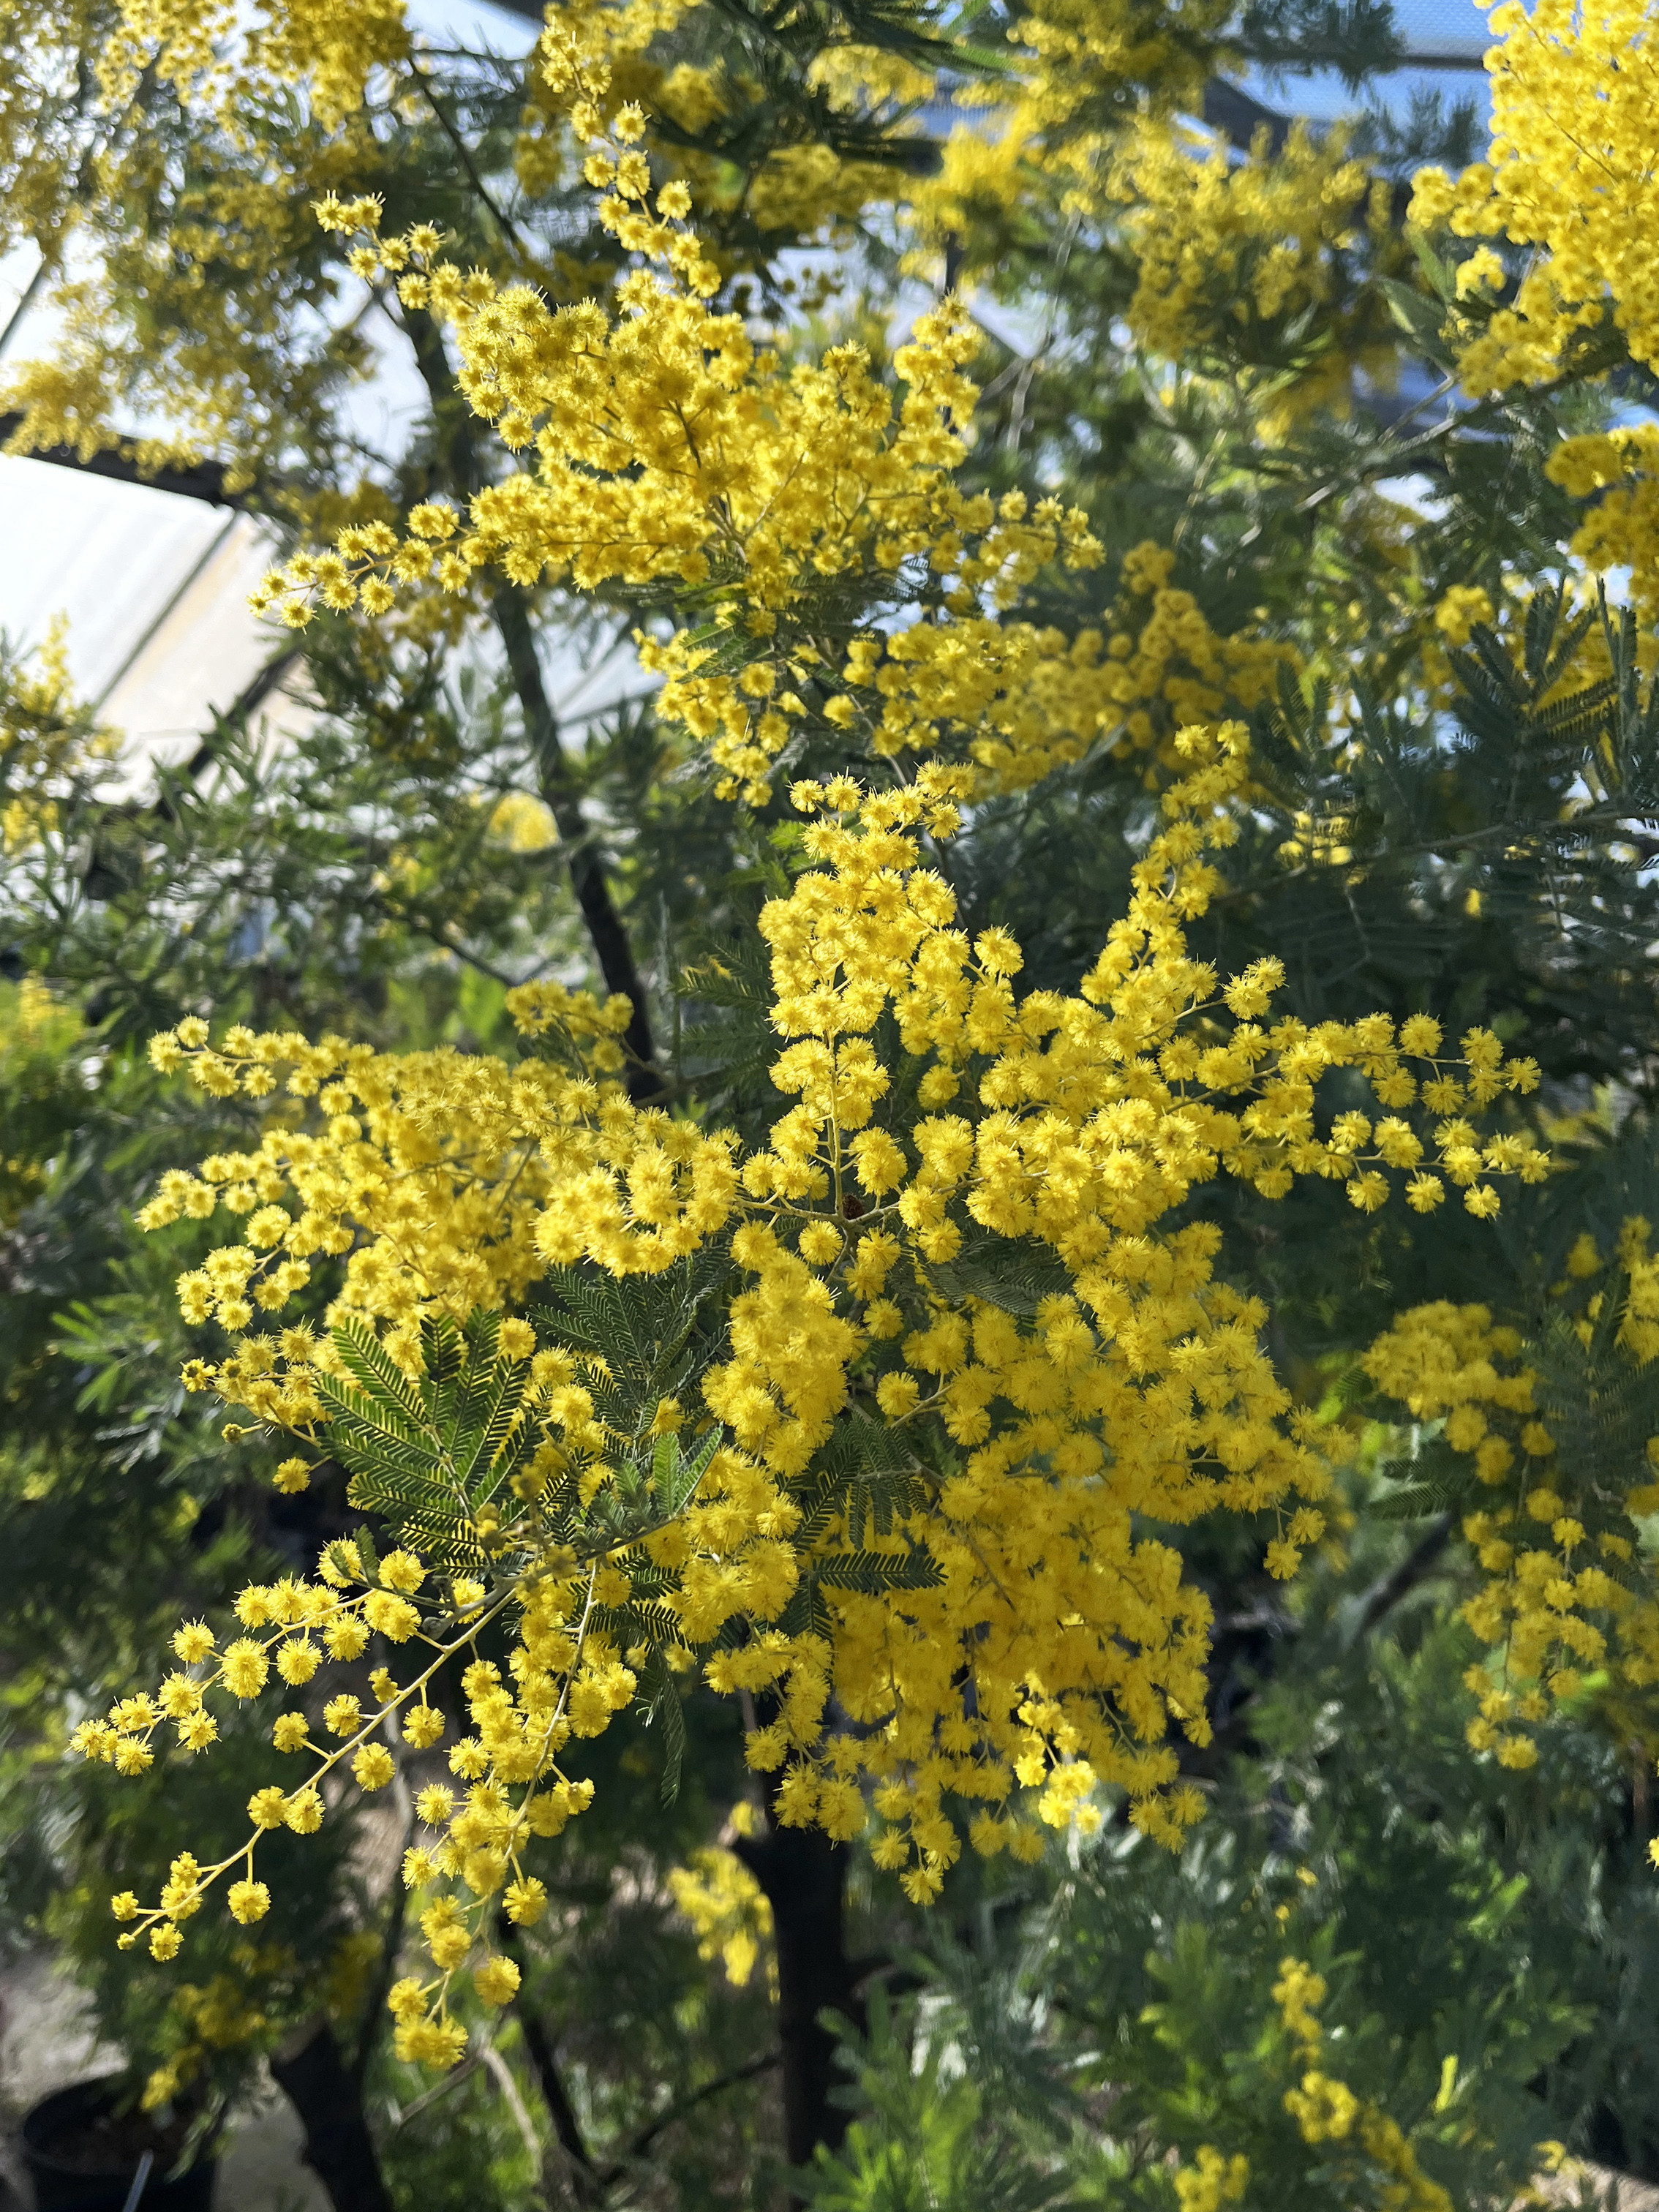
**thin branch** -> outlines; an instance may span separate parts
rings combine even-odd
[[[52,264],[44,255],[20,295],[3,327],[0,327],[0,357],[4,356],[35,301],[45,288]]]
[[[292,670],[305,657],[302,647],[289,642],[265,661],[224,713],[213,713],[213,730],[201,739],[195,750],[173,772],[193,777],[201,774],[212,762],[226,736],[243,729],[254,713],[273,692],[279,689]]]
[[[1369,1634],[1402,1599],[1430,1573],[1451,1538],[1455,1516],[1449,1511],[1438,1516],[1411,1553],[1388,1575],[1378,1581],[1363,1600],[1354,1631],[1355,1642]]]
[[[484,2063],[483,2051],[476,2051],[430,2089],[424,2092],[405,2107],[393,2102],[392,2118],[394,2130],[399,2130],[425,2110],[455,2090]]]
[[[710,2081],[680,2100],[635,2136],[622,2157],[599,2176],[601,2188],[609,2188],[623,2175],[630,2163],[646,2154],[653,2142],[665,2130],[706,2102],[746,2081],[776,2069],[781,2063],[782,2053],[775,2050]]]
[[[1644,861],[1659,856],[1659,839],[1629,826],[1633,820],[1659,818],[1637,816],[1615,806],[1588,808],[1556,823],[1503,823],[1415,844],[1389,848],[1341,864],[1344,872],[1376,867],[1382,864],[1462,853],[1470,848],[1498,842],[1518,845],[1524,841],[1552,846],[1581,840],[1586,830],[1603,832],[1608,842],[1633,845]],[[1216,896],[1211,904],[1216,908],[1309,876],[1324,864],[1310,861],[1269,876],[1259,876]]]
[[[524,1990],[529,1964],[528,1951],[520,1929],[503,1913],[497,1919],[497,1937],[503,1949],[520,1966],[522,1987],[514,2008],[557,2141],[576,2170],[577,2193],[586,2201],[595,2169],[575,2109],[558,2065],[554,2045],[538,2011],[526,2001]]]
[[[542,671],[527,593],[505,580],[495,591],[489,606],[522,715],[526,741],[536,767],[542,797],[554,817],[563,860],[607,990],[629,999],[633,1012],[622,1042],[629,1057],[626,1087],[636,1103],[657,1097],[661,1091],[645,988],[589,823]],[[409,310],[403,320],[432,405],[438,441],[453,488],[465,498],[476,494],[483,480],[472,416],[456,385],[439,327],[424,310]]]
[[[412,52],[407,64],[434,116],[451,145],[478,198],[495,222],[503,237],[512,244],[524,259],[532,260],[522,235],[511,218],[497,205],[474,161],[470,149],[441,102],[428,76]]]
[[[485,2044],[481,2054],[483,2064],[495,2080],[535,2166],[540,2166],[541,2146],[529,2113],[510,2067],[493,2044]]]

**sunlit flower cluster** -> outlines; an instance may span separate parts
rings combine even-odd
[[[370,73],[403,58],[410,43],[403,0],[275,0],[252,9],[240,9],[230,0],[122,0],[119,28],[104,52],[101,71],[106,98],[123,99],[147,70],[173,85],[185,99],[219,108],[232,123],[267,82],[307,89],[313,110],[325,125],[337,125],[359,106]]]
[[[553,308],[526,286],[498,289],[487,276],[434,259],[437,235],[424,228],[356,249],[362,276],[393,275],[402,298],[453,320],[462,386],[473,407],[514,451],[534,447],[534,463],[479,492],[465,520],[446,508],[416,508],[404,537],[381,525],[349,532],[335,554],[307,556],[270,575],[254,603],[302,626],[314,604],[386,611],[398,584],[428,577],[456,592],[485,563],[524,586],[567,578],[585,590],[611,580],[738,589],[740,635],[770,638],[783,617],[808,635],[827,592],[861,587],[892,599],[905,563],[926,562],[939,603],[965,613],[981,599],[1006,607],[1042,562],[1061,555],[1074,566],[1099,557],[1082,518],[1057,504],[965,495],[953,483],[975,393],[962,371],[979,341],[954,308],[922,317],[893,363],[906,392],[900,400],[855,345],[832,349],[820,364],[788,366],[750,339],[741,316],[712,313],[702,301],[720,281],[695,234],[684,228],[684,187],[664,186],[655,218],[643,206],[650,173],[643,155],[594,155],[612,192],[607,216],[622,245],[655,263],[623,280],[617,319],[594,301]],[[339,230],[374,229],[376,203],[321,203],[323,222]]]
[[[1534,249],[1511,301],[1497,310],[1459,356],[1460,380],[1477,395],[1516,382],[1540,384],[1559,373],[1578,337],[1611,321],[1637,362],[1659,365],[1659,285],[1650,244],[1659,204],[1659,68],[1650,14],[1640,0],[1613,0],[1587,11],[1569,0],[1538,0],[1529,15],[1516,0],[1508,0],[1491,15],[1492,136],[1487,158],[1453,180],[1437,168],[1418,173],[1412,215],[1421,224],[1447,220],[1455,234]],[[1492,254],[1482,266],[1488,281],[1502,281],[1502,264]]]
[[[35,653],[22,659],[0,653],[0,851],[9,856],[36,844],[58,825],[61,803],[75,775],[112,757],[118,741],[76,696],[69,675],[66,624],[60,619],[52,624]]]
[[[1300,125],[1271,157],[1262,139],[1242,163],[1217,143],[1203,160],[1190,131],[1164,122],[1130,134],[1112,159],[1108,191],[1123,207],[1122,228],[1135,260],[1137,283],[1125,319],[1146,353],[1189,368],[1224,359],[1231,377],[1240,350],[1274,379],[1273,396],[1260,414],[1261,433],[1270,440],[1316,406],[1345,407],[1355,367],[1376,373],[1392,359],[1395,343],[1389,329],[1339,296],[1343,258],[1369,222],[1376,240],[1387,240],[1390,228],[1388,187],[1370,179],[1364,162],[1348,158],[1340,133],[1316,143]],[[1327,339],[1316,359],[1304,362],[1286,384],[1277,332],[1317,309]]]
[[[708,1963],[719,1958],[726,1982],[735,1987],[746,1987],[764,1955],[771,1973],[770,1946],[773,1924],[770,1905],[752,1873],[732,1850],[719,1844],[694,1851],[687,1864],[670,1869],[667,1885],[677,1910],[690,1923],[697,1938],[699,1956]],[[744,1799],[734,1809],[734,1825],[751,1833],[756,1808]]]
[[[642,662],[664,678],[658,710],[703,744],[720,773],[716,792],[763,805],[774,774],[793,745],[828,726],[848,756],[904,762],[908,756],[966,759],[980,771],[965,788],[982,792],[1025,789],[1102,744],[1126,753],[1158,750],[1179,772],[1172,739],[1176,730],[1212,719],[1227,706],[1255,707],[1270,689],[1284,649],[1255,635],[1217,635],[1190,594],[1168,582],[1175,561],[1167,549],[1145,543],[1127,552],[1111,629],[1059,630],[967,612],[945,613],[887,635],[872,631],[831,655],[806,638],[793,641],[793,651],[730,667],[719,647],[686,636],[641,646]],[[1029,516],[1029,538],[1018,570],[1026,573],[1067,539],[1072,520],[1042,501]],[[1026,502],[1020,495],[1006,495],[997,517],[1004,538],[1028,522]],[[1079,566],[1092,557],[1092,547],[1071,534],[1066,556]],[[1013,558],[1004,558],[1001,580],[1012,586]]]
[[[1476,397],[1563,377],[1581,360],[1595,373],[1628,359],[1651,370],[1659,365],[1659,283],[1650,243],[1659,212],[1659,65],[1650,11],[1637,0],[1584,10],[1567,0],[1539,0],[1531,13],[1512,0],[1492,14],[1492,137],[1487,157],[1454,180],[1437,168],[1419,173],[1412,216],[1423,225],[1444,222],[1461,237],[1504,241],[1524,253],[1514,283],[1500,254],[1483,243],[1459,270],[1458,294],[1483,308],[1454,318],[1460,382]],[[1650,624],[1659,606],[1659,505],[1655,495],[1656,432],[1639,423],[1608,433],[1566,438],[1548,458],[1547,475],[1577,497],[1593,501],[1571,550],[1597,572],[1631,568],[1632,599]]]
[[[500,1323],[499,1358],[528,1360],[516,1424],[544,1438],[516,1500],[477,1514],[465,1541],[510,1561],[462,1589],[408,1553],[366,1569],[335,1553],[315,1582],[244,1600],[246,1626],[281,1623],[216,1655],[209,1681],[236,1696],[301,1682],[372,1629],[443,1655],[470,1641],[471,1608],[509,1607],[520,1634],[516,1694],[475,1662],[466,1676],[477,1752],[458,1747],[450,1763],[487,1796],[413,1857],[410,1880],[459,1881],[475,1904],[431,1907],[437,1981],[399,1986],[401,2048],[453,2058],[459,2049],[442,1978],[468,1953],[478,1898],[526,1877],[513,1857],[549,1791],[567,1816],[580,1790],[550,1764],[568,1733],[592,1735],[635,1699],[639,1650],[596,1625],[647,1588],[675,1663],[726,1693],[748,1692],[764,1710],[748,1740],[750,1767],[771,1777],[776,1818],[858,1835],[920,1902],[936,1894],[966,1832],[977,1850],[1035,1856],[1044,1827],[1097,1823],[1102,1784],[1127,1793],[1132,1819],[1173,1841],[1200,1810],[1180,1776],[1170,1728],[1202,1742],[1210,1607],[1158,1530],[1221,1508],[1268,1518],[1267,1567],[1288,1576],[1322,1528],[1340,1432],[1295,1412],[1261,1345],[1260,1304],[1216,1278],[1219,1231],[1168,1219],[1218,1173],[1272,1198],[1302,1175],[1335,1180],[1359,1209],[1442,1203],[1449,1183],[1477,1216],[1495,1212],[1496,1178],[1538,1179],[1545,1157],[1524,1139],[1482,1142],[1468,1115],[1537,1079],[1475,1030],[1443,1055],[1437,1025],[1377,1018],[1315,1028],[1269,1017],[1278,965],[1267,960],[1224,983],[1186,948],[1218,878],[1206,854],[1236,835],[1234,805],[1249,775],[1243,732],[1188,730],[1128,908],[1077,995],[1014,998],[1018,946],[994,929],[969,944],[919,844],[956,829],[963,771],[927,769],[908,788],[871,793],[847,776],[793,790],[811,866],[764,910],[781,1109],[763,1146],[633,1105],[599,1063],[612,1055],[627,1010],[539,984],[515,996],[519,1024],[548,1057],[425,1055],[229,1032],[216,1047],[199,1023],[156,1041],[161,1068],[184,1065],[209,1091],[272,1100],[259,1149],[164,1178],[147,1224],[222,1207],[246,1219],[179,1282],[192,1320],[217,1319],[233,1348],[218,1364],[193,1362],[185,1379],[325,1451],[341,1413],[342,1328],[372,1331],[392,1365],[420,1376],[422,1327],[431,1315],[534,1310],[537,1282],[550,1268],[653,1278],[717,1245],[729,1256],[714,1356],[703,1369],[700,1404],[664,1403],[650,1433],[708,1437],[696,1490],[658,1526],[552,1546],[537,1518],[545,1484],[574,1484],[585,1510],[637,1447],[599,1411],[605,1369],[514,1317]],[[170,1704],[127,1700],[81,1745],[130,1768],[145,1764]],[[390,1779],[377,1719],[344,1696],[325,1707],[368,1788]],[[147,1923],[158,1955],[223,1867],[176,1875]],[[848,1422],[888,1439],[864,1493],[834,1479],[836,1437]],[[1349,1109],[1321,1128],[1317,1086],[1327,1072],[1355,1071],[1375,1095],[1376,1119]],[[282,1316],[319,1265],[337,1286],[325,1339]],[[425,1684],[442,1656],[380,1683],[420,1747]],[[194,1679],[166,1690],[187,1744],[215,1727]],[[321,1801],[313,1784],[261,1796],[252,1817],[290,1825]],[[250,1863],[231,1909],[264,1910]],[[315,1721],[297,1712],[277,1723],[296,1747]],[[343,1594],[343,1565],[377,1586]],[[303,1459],[284,1462],[279,1481],[305,1478]]]

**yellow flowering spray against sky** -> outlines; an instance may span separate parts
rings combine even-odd
[[[1601,372],[1626,361],[1650,372],[1659,367],[1659,283],[1651,243],[1659,210],[1659,67],[1650,11],[1636,0],[1581,9],[1568,0],[1539,0],[1530,12],[1509,0],[1491,13],[1492,139],[1486,158],[1451,179],[1442,169],[1424,169],[1416,177],[1412,219],[1484,242],[1459,267],[1456,291],[1469,312],[1453,319],[1459,381],[1475,397]],[[1648,623],[1659,609],[1659,429],[1643,422],[1563,440],[1547,459],[1547,475],[1577,498],[1594,500],[1571,548],[1595,571],[1630,567],[1632,599]],[[1522,250],[1519,283],[1500,304],[1490,296],[1505,287],[1505,262],[1487,240]]]
[[[479,491],[465,516],[441,501],[416,505],[401,532],[385,520],[349,527],[331,552],[302,554],[266,578],[254,605],[301,629],[318,606],[383,617],[417,587],[461,596],[491,570],[520,586],[656,586],[674,595],[672,632],[636,636],[641,662],[662,679],[657,711],[708,751],[722,795],[765,804],[780,757],[804,738],[880,762],[941,754],[975,764],[971,793],[1024,788],[1104,740],[1126,751],[1164,747],[1176,727],[1265,697],[1285,653],[1265,639],[1216,635],[1188,594],[1170,586],[1171,554],[1150,543],[1129,550],[1109,623],[1067,634],[1010,617],[1046,564],[1086,571],[1102,558],[1083,515],[1051,498],[962,493],[953,478],[969,448],[975,389],[963,372],[981,335],[953,300],[921,318],[894,356],[897,394],[854,343],[804,364],[755,343],[742,316],[707,307],[720,274],[690,222],[690,191],[677,179],[651,195],[642,110],[607,101],[608,69],[585,60],[574,32],[545,34],[579,130],[596,140],[586,166],[606,228],[638,263],[617,287],[617,313],[591,299],[552,307],[529,285],[503,285],[441,258],[439,233],[426,224],[383,240],[377,200],[325,198],[317,216],[328,230],[365,239],[349,256],[362,280],[395,283],[401,301],[450,325],[466,399],[524,464]]]

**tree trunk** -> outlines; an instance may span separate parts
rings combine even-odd
[[[307,2133],[303,2158],[319,2177],[337,2212],[392,2212],[360,2097],[326,2020],[317,2019],[304,2024],[271,2058],[271,2073],[298,2112]]]
[[[507,658],[542,797],[554,817],[564,861],[607,990],[629,998],[633,1013],[623,1041],[631,1059],[624,1078],[630,1097],[641,1104],[660,1095],[663,1082],[656,1066],[644,986],[607,874],[584,812],[572,763],[563,750],[559,726],[544,681],[526,593],[504,580],[492,595],[491,613]],[[440,326],[425,310],[408,310],[402,316],[434,410],[434,445],[453,493],[464,502],[476,494],[483,480],[477,447],[475,418],[454,380]]]
[[[793,2166],[808,2165],[817,2146],[839,2147],[850,2116],[831,2100],[831,2092],[848,2079],[837,2062],[837,2039],[819,2017],[830,2009],[860,2025],[862,2010],[845,1941],[844,1894],[848,1855],[846,1846],[831,1843],[820,1831],[779,1827],[769,1818],[768,1833],[757,1838],[737,1838],[732,1847],[757,1879],[772,1907],[779,1995],[778,2017],[787,2155]]]
[[[643,981],[576,793],[544,679],[525,596],[515,586],[505,585],[494,596],[492,610],[520,704],[544,802],[554,817],[574,893],[608,990],[629,998],[633,1011],[623,1040],[631,1061],[625,1078],[630,1097],[640,1104],[660,1094]]]

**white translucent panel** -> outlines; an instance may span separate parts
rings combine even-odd
[[[126,755],[135,775],[154,757],[174,760],[188,756],[211,725],[214,714],[227,711],[289,640],[286,633],[251,613],[246,599],[271,557],[259,527],[247,516],[236,515],[183,583],[102,701],[101,713],[126,738]],[[266,702],[260,719],[269,727],[293,728],[299,709],[278,692]]]
[[[127,485],[40,461],[0,455],[0,624],[15,643],[37,643],[55,616],[68,617],[70,663],[78,690],[95,698],[116,680],[144,635],[225,529],[230,517],[224,512],[148,487]]]

